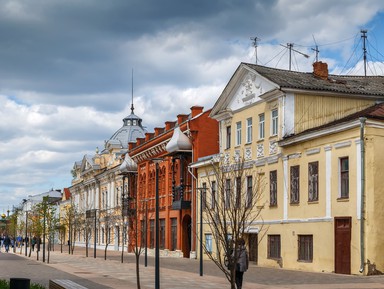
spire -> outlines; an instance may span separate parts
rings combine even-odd
[[[132,96],[131,105],[131,114],[134,114],[134,110],[133,97],[133,67],[132,69],[132,86],[131,84],[132,89],[131,98]]]

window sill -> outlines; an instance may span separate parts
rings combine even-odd
[[[267,257],[267,259],[278,261],[281,261],[283,259],[280,257]]]
[[[308,200],[308,204],[319,204],[319,202],[320,201],[316,200],[311,201],[313,200]]]
[[[297,260],[297,262],[304,263],[313,263],[313,260]]]
[[[290,205],[295,206],[299,206],[300,204],[300,202],[291,202]]]
[[[348,202],[349,201],[349,197],[340,197],[336,199],[338,200],[336,201],[341,202]]]
[[[269,207],[272,208],[277,208],[277,204],[270,204]]]

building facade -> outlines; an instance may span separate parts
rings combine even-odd
[[[383,200],[383,188],[379,175],[383,168],[383,159],[380,146],[384,132],[383,104],[384,94],[383,77],[338,76],[328,75],[327,64],[319,62],[314,64],[314,73],[302,73],[275,69],[243,63],[237,69],[212,109],[210,116],[219,122],[220,142],[220,155],[228,166],[240,155],[247,163],[247,169],[255,171],[264,180],[258,208],[262,208],[260,220],[248,223],[245,233],[251,261],[262,266],[280,267],[297,270],[333,272],[351,274],[368,274],[370,269],[367,263],[375,264],[380,271],[384,268],[384,261],[380,253],[383,249],[384,239],[378,232],[383,218],[380,207]],[[208,162],[201,160],[192,165],[198,170],[198,186],[207,181],[206,174]],[[203,227],[204,234],[210,234],[208,225]]]
[[[140,233],[139,246],[153,249],[155,245],[156,227],[155,223],[156,201],[156,182],[158,183],[159,211],[159,237],[161,254],[166,255],[189,258],[194,256],[196,243],[196,188],[194,172],[188,169],[188,165],[199,158],[214,153],[218,152],[218,123],[209,117],[210,110],[204,112],[203,107],[193,106],[190,114],[181,114],[177,116],[177,121],[167,121],[164,127],[158,127],[154,129],[154,133],[146,133],[145,138],[138,138],[136,144],[130,144],[128,154],[137,165],[137,190],[136,197],[138,225],[139,227],[136,231]]]

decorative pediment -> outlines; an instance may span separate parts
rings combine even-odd
[[[279,85],[271,81],[254,70],[249,66],[241,63],[221,94],[219,98],[212,109],[210,116],[218,120],[222,120],[230,117],[231,112],[241,109],[259,101],[263,99],[265,95],[279,88]]]
[[[233,93],[230,101],[228,107],[233,111],[237,110],[252,104],[261,100],[262,99],[260,96],[276,88],[271,82],[267,80],[263,77],[257,74],[252,72],[248,72],[243,78],[238,87]]]

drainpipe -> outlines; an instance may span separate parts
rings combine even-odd
[[[361,198],[360,211],[361,209],[360,216],[360,253],[361,263],[359,272],[363,274],[365,267],[365,259],[364,252],[365,248],[364,237],[364,205],[365,199],[364,201],[365,191],[365,152],[364,131],[365,127],[366,119],[365,117],[361,117],[360,120],[360,139],[361,161]]]

